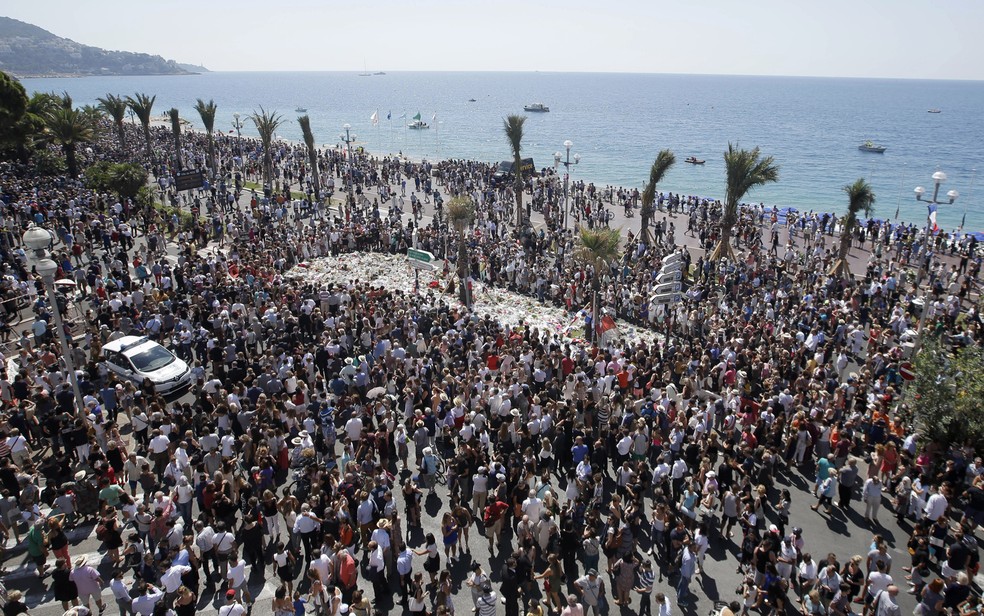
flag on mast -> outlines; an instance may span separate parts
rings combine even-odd
[[[437,116],[436,112],[435,112],[432,117],[432,123],[436,123],[436,120]]]
[[[378,126],[379,120],[378,114],[378,110],[377,110],[375,111],[374,111],[370,118],[370,120],[373,126]]]
[[[387,116],[387,120],[390,120],[391,118],[391,111],[388,111]]]
[[[962,219],[960,226],[960,231],[962,232],[963,229],[965,224],[966,216],[966,209],[963,214]]]
[[[937,224],[937,205],[935,203],[928,205],[928,218],[931,224],[931,230],[934,232],[940,229]]]

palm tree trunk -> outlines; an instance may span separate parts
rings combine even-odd
[[[467,246],[465,240],[465,233],[461,230],[458,234],[458,258],[457,269],[460,287],[459,294],[460,300],[465,306],[470,308],[470,302],[469,291],[467,283],[468,271],[468,262]]]
[[[264,184],[268,185],[272,188],[272,176],[273,174],[272,169],[273,165],[272,161],[272,157],[269,151],[269,146],[264,146],[264,167],[263,171],[264,177]]]
[[[717,261],[723,258],[727,258],[732,261],[737,261],[736,255],[730,242],[732,229],[732,225],[726,220],[722,222],[720,229],[721,235],[719,242],[713,251],[710,257],[710,261]]]
[[[841,235],[837,258],[829,270],[828,275],[839,277],[845,279],[850,279],[853,277],[848,259],[852,241],[853,229],[844,229]]]
[[[125,135],[124,126],[122,121],[116,123],[118,135],[119,142],[122,149],[125,149]]]
[[[314,188],[315,200],[320,203],[320,179],[318,169],[317,153],[309,149],[309,162],[311,169],[311,173],[312,183]]]
[[[641,229],[640,233],[641,241],[648,246],[651,241],[651,235],[650,228],[653,211],[651,207],[643,206],[640,210]]]
[[[217,171],[216,170],[216,158],[214,142],[214,138],[211,130],[208,134],[208,150],[210,167],[213,172]]]
[[[146,144],[146,149],[148,158],[153,162],[153,154],[152,150],[151,137],[149,129],[149,124],[143,124],[143,128]]]
[[[592,305],[591,330],[589,338],[589,341],[593,342],[597,342],[597,336],[599,321],[599,314],[600,310],[599,301],[600,281],[598,272],[596,272],[592,285]]]
[[[516,222],[517,228],[521,227],[524,221],[523,198],[523,185],[518,183],[517,183],[515,188],[516,194],[515,193],[516,207]]]
[[[63,151],[65,155],[67,168],[69,175],[73,178],[77,177],[78,173],[75,145],[71,143],[67,143],[63,145]]]

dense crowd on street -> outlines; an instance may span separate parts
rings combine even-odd
[[[858,230],[857,247],[871,246],[853,284],[825,274],[836,257],[839,228],[836,215],[782,213],[760,205],[745,208],[734,239],[741,262],[720,265],[706,259],[716,240],[721,203],[696,197],[660,194],[651,237],[629,233],[611,267],[597,272],[576,257],[577,235],[563,226],[562,180],[550,169],[526,182],[525,210],[545,216],[544,225],[517,225],[514,186],[485,163],[455,160],[433,163],[328,149],[321,151],[317,182],[332,204],[319,203],[304,146],[276,143],[273,179],[264,187],[259,142],[222,136],[217,143],[222,170],[199,191],[174,193],[169,132],[154,132],[155,163],[146,162],[160,198],[195,215],[195,221],[94,192],[65,176],[45,177],[12,163],[0,167],[5,361],[0,387],[4,410],[0,446],[0,520],[7,566],[26,556],[66,611],[118,609],[121,614],[194,614],[208,595],[222,616],[258,613],[363,616],[402,608],[413,615],[454,613],[454,596],[466,592],[479,615],[607,614],[612,604],[663,615],[708,605],[690,588],[702,579],[707,552],[724,545],[744,580],[738,589],[721,589],[722,613],[899,614],[899,593],[915,593],[920,615],[982,613],[972,581],[980,562],[975,531],[984,513],[984,466],[971,443],[941,451],[919,441],[902,404],[899,365],[914,334],[916,287],[907,266],[926,268],[926,332],[974,343],[981,338],[976,240],[940,233],[928,239],[917,226],[874,221]],[[471,196],[477,218],[466,236],[473,283],[501,287],[577,313],[591,302],[591,281],[601,278],[601,304],[608,313],[659,333],[652,344],[613,336],[593,343],[589,325],[576,337],[471,312],[441,288],[414,293],[382,288],[352,270],[348,283],[319,285],[287,274],[296,265],[327,255],[424,249],[447,258],[446,279],[453,282],[458,238],[443,211],[452,196]],[[193,368],[192,396],[178,400],[109,372],[100,353],[108,341],[133,333],[166,345]],[[77,409],[43,287],[20,240],[29,223],[49,228],[62,242],[56,249],[64,312],[76,315],[71,350],[85,409]],[[862,509],[866,534],[855,553],[830,553],[789,516],[808,507],[827,518]],[[574,182],[567,200],[569,223],[607,225],[610,211],[638,209],[638,192]],[[672,252],[683,254],[689,286],[681,302],[669,306],[650,303],[661,262]],[[130,149],[120,148],[109,134],[83,154],[83,160],[146,160],[135,130]],[[907,526],[908,562],[893,562],[881,526],[887,515]],[[102,545],[103,563],[72,555],[68,532],[89,526]],[[186,164],[206,165],[205,136],[191,132],[182,140]],[[255,606],[249,582],[276,581],[271,602]],[[22,596],[13,592],[4,613],[26,612]],[[472,550],[486,543],[491,560],[472,558]],[[423,529],[427,519],[440,520],[438,533]]]

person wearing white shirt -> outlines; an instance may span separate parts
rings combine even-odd
[[[234,598],[242,597],[246,603],[252,603],[252,599],[245,583],[246,578],[246,574],[245,570],[246,564],[245,560],[239,557],[237,553],[233,552],[230,559],[227,575],[228,587],[230,591],[236,591]]]
[[[347,421],[345,425],[345,431],[350,441],[357,444],[362,439],[363,426],[364,428],[361,418],[354,416]]]
[[[110,583],[110,587],[112,591],[115,600],[119,608],[120,616],[132,613],[133,600],[130,595],[130,590],[123,581],[124,569],[118,569],[115,573],[114,578]]]
[[[164,592],[151,584],[147,584],[144,593],[132,600],[131,607],[132,612],[141,616],[152,616],[155,606],[164,596]]]
[[[23,468],[26,463],[30,462],[30,456],[26,439],[20,433],[19,429],[15,428],[10,431],[11,436],[6,439],[6,443],[10,450],[10,455],[12,460],[16,466]]]
[[[165,604],[170,608],[173,604],[176,597],[177,591],[182,585],[181,577],[188,573],[193,569],[187,565],[172,565],[161,577],[161,584],[165,593]]]
[[[236,440],[234,435],[227,432],[221,439],[221,455],[226,458],[231,458],[235,456],[235,452]]]
[[[948,506],[948,502],[944,492],[936,491],[934,487],[929,488],[933,493],[927,501],[923,511],[924,519],[935,523],[945,512]]]

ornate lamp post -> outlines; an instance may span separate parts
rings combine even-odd
[[[562,156],[560,152],[554,153],[555,169],[562,165],[565,167],[564,185],[564,208],[562,220],[563,227],[566,231],[568,218],[569,206],[568,199],[569,191],[568,191],[571,166],[579,163],[580,159],[580,155],[575,153],[573,163],[571,160],[571,150],[573,143],[569,140],[565,140],[563,144],[566,150],[566,158],[562,160]]]
[[[946,181],[947,177],[943,171],[936,171],[932,176],[934,187],[932,197],[928,199],[924,197],[926,190],[923,186],[917,186],[914,190],[917,201],[928,203],[929,207],[926,224],[925,237],[925,250],[929,250],[937,206],[947,204],[953,204],[960,194],[955,190],[951,190],[946,193],[946,200],[939,200],[940,186]],[[926,316],[929,310],[930,298],[929,289],[922,296],[922,307],[918,327],[918,333],[913,348],[913,357],[921,345]],[[916,282],[916,289],[920,286],[924,274],[929,264],[925,257],[921,257]]]
[[[35,269],[41,276],[43,280],[54,321],[54,325],[61,345],[62,355],[68,374],[68,379],[73,389],[76,403],[76,414],[81,413],[84,408],[83,400],[79,386],[72,356],[68,343],[55,293],[54,276],[58,269],[57,263],[47,255],[54,243],[55,237],[49,230],[32,224],[23,235],[23,243],[34,253]]]

